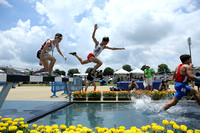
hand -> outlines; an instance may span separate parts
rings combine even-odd
[[[98,25],[96,23],[94,26],[94,30],[97,30],[98,29]]]
[[[43,61],[42,63],[41,59],[39,64],[40,66],[43,65]]]
[[[64,58],[66,62],[67,58],[64,56],[63,58]]]

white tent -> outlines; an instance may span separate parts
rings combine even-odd
[[[81,77],[89,75],[87,74],[89,73],[84,73],[80,74],[76,73],[72,75],[76,76],[80,76]]]
[[[143,72],[142,70],[137,68],[137,69],[131,71],[130,73],[135,74],[144,74],[144,70]]]
[[[127,75],[131,74],[127,71],[123,69],[121,69],[115,72],[114,73],[114,77],[115,81],[127,81],[129,76]]]
[[[121,69],[115,72],[113,73],[116,74],[129,74],[129,72],[123,69]]]
[[[144,71],[142,71],[142,70],[137,68],[137,69],[131,71],[130,73],[131,73],[133,78],[137,79],[141,79],[143,77]]]

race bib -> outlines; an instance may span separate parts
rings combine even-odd
[[[187,91],[185,90],[187,89],[183,88],[180,90],[185,93]]]

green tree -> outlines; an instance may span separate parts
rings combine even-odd
[[[66,75],[66,72],[62,70],[61,73],[61,75]]]
[[[69,74],[80,73],[78,69],[76,68],[74,69],[69,69],[68,72],[68,76]]]
[[[104,77],[105,76],[108,75],[113,75],[114,71],[112,68],[108,67],[106,67],[103,72]]]
[[[89,67],[88,69],[87,67],[87,71],[86,69],[85,73],[89,73],[90,70],[94,68],[93,67]]]
[[[158,73],[161,74],[166,73],[170,73],[170,70],[166,64],[162,64],[158,65]]]
[[[62,70],[62,71],[58,69],[57,69],[54,71],[53,72],[59,75],[65,75],[66,74],[65,71]]]
[[[130,65],[126,64],[127,65],[123,65],[122,68],[127,71],[129,72],[133,70],[132,69]]]

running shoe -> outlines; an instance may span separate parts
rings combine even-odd
[[[71,52],[68,54],[75,55],[76,55],[76,52]]]

